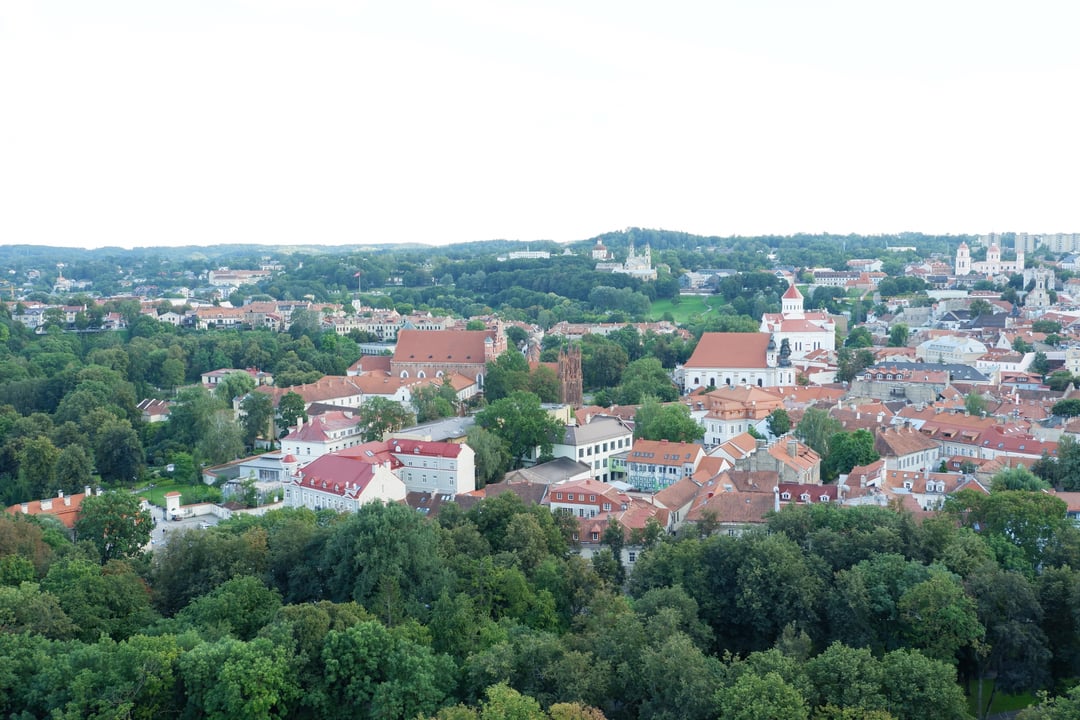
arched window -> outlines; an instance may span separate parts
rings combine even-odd
[[[409,378],[409,374],[407,370],[402,370],[400,374],[400,378],[405,379]]]

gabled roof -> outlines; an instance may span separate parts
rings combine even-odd
[[[37,500],[9,506],[6,511],[11,514],[23,513],[29,515],[50,515],[57,518],[66,528],[73,528],[80,512],[82,501],[86,496],[86,492],[49,499]]]
[[[343,411],[330,411],[322,414],[313,416],[306,422],[288,434],[284,439],[299,442],[325,442],[330,439],[330,433],[351,429],[360,424],[361,419],[353,416],[351,412]]]
[[[792,283],[782,296],[782,299],[803,299],[803,296],[796,286]]]
[[[458,458],[465,446],[459,443],[435,441],[421,441],[402,438],[394,438],[384,442],[389,451],[398,455],[418,455],[430,457]]]
[[[637,438],[627,456],[627,462],[644,463],[680,467],[688,463],[696,463],[699,457],[704,456],[704,450],[701,445],[694,443],[671,442],[664,440],[656,441]]]
[[[720,368],[767,368],[766,356],[770,335],[766,333],[714,333],[706,332],[702,336],[692,355],[684,367],[690,369],[699,368],[703,369]]]
[[[300,477],[289,481],[293,484],[347,498],[357,498],[371,481],[375,473],[375,465],[365,462],[360,462],[352,458],[332,454],[322,456],[303,468]]]
[[[701,485],[688,476],[683,476],[677,481],[654,495],[654,500],[670,510],[676,510],[690,503],[696,496],[701,489]]]
[[[775,499],[773,493],[746,493],[733,491],[731,492],[718,492],[710,496],[699,496],[686,518],[688,522],[700,522],[707,513],[712,515],[716,522],[727,525],[763,524],[767,515],[774,510]]]
[[[936,449],[940,446],[934,440],[911,428],[895,428],[885,428],[887,429],[878,432],[875,438],[875,451],[882,456],[895,457],[901,457],[919,452]]]
[[[399,332],[393,359],[394,363],[442,363],[473,364],[486,362],[485,343],[489,338],[489,331],[443,330],[412,330],[404,329]]]

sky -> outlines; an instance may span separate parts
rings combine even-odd
[[[800,233],[897,233],[1080,232],[1080,2],[931,0],[715,0],[704,2],[449,0],[4,0],[0,4],[0,242],[91,248],[230,243],[327,244],[414,242],[434,244],[493,239],[573,241],[635,225],[719,236]]]

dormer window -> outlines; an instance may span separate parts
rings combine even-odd
[[[913,485],[911,481],[904,481],[903,486],[906,489],[912,489]]]
[[[786,501],[791,499],[791,495],[790,492],[785,492],[781,493],[781,499],[786,500]]]
[[[800,501],[806,502],[810,502],[811,501],[811,497],[809,493],[804,493],[800,495]]]

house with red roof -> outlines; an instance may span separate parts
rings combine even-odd
[[[313,510],[332,509],[341,512],[356,512],[361,506],[370,502],[391,502],[404,500],[407,492],[403,481],[391,471],[389,463],[367,462],[357,458],[338,455],[326,455],[309,464],[284,483],[284,499],[286,507],[305,507]]]
[[[686,364],[676,368],[675,381],[682,386],[687,393],[703,388],[742,386],[750,385],[760,387],[792,386],[796,385],[796,370],[791,366],[790,359],[779,354],[780,344],[770,333],[713,333],[705,332]]]
[[[706,412],[699,422],[705,427],[704,443],[711,446],[724,443],[746,432],[752,427],[762,426],[772,411],[785,408],[781,397],[775,394],[753,386],[735,386],[717,388],[703,395],[694,397],[694,402]]]
[[[649,492],[655,492],[674,484],[680,477],[693,475],[705,455],[703,446],[695,443],[687,443],[636,439],[626,458],[628,483],[639,490]]]
[[[311,416],[307,421],[301,420],[298,426],[280,440],[282,453],[295,455],[303,466],[324,455],[363,443],[363,435],[364,427],[359,417],[354,416],[351,411],[331,411]]]
[[[58,497],[25,502],[12,505],[5,509],[10,514],[21,514],[34,516],[47,515],[57,518],[66,528],[73,528],[78,518],[83,500],[93,493],[88,486],[83,493],[67,495],[61,493]]]

